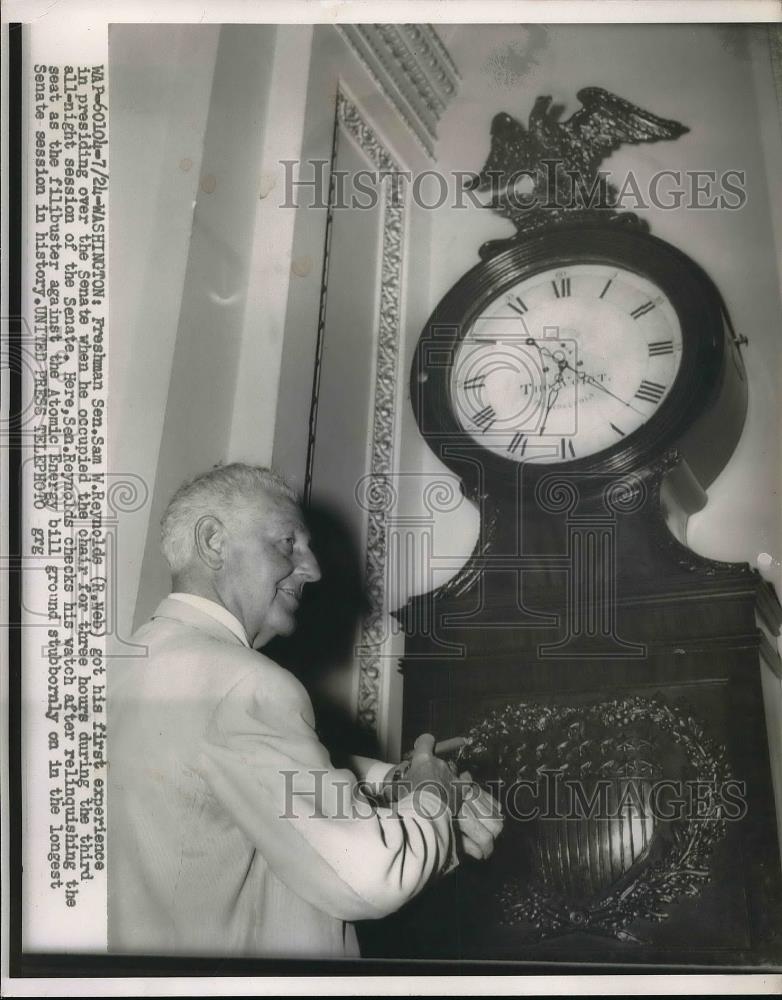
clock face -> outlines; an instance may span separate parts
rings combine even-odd
[[[481,311],[457,346],[450,378],[450,402],[459,425],[475,442],[499,456],[518,462],[545,463],[575,461],[608,449],[643,426],[667,399],[682,361],[682,332],[677,314],[666,295],[651,281],[617,265],[585,263],[539,271],[507,288]]]

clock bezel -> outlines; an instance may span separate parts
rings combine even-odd
[[[707,275],[692,259],[659,237],[614,225],[599,227],[562,227],[537,234],[469,270],[439,302],[421,334],[411,370],[411,397],[416,420],[427,444],[442,461],[460,475],[478,459],[486,476],[502,480],[516,479],[522,466],[526,480],[566,470],[582,473],[622,473],[643,468],[677,443],[717,396],[726,357],[726,330],[721,297]],[[518,462],[481,446],[459,423],[451,393],[451,372],[465,334],[485,308],[514,285],[549,269],[561,269],[580,264],[609,265],[627,270],[655,284],[668,299],[680,322],[682,339],[682,359],[669,392],[647,421],[616,443],[590,455],[559,462]]]

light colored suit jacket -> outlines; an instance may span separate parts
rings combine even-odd
[[[133,638],[147,647],[147,657],[113,660],[109,666],[108,695],[109,729],[109,950],[147,954],[341,957],[359,954],[351,921],[385,916],[417,893],[434,876],[456,864],[449,812],[431,791],[402,799],[394,809],[373,807],[357,787],[355,774],[334,768],[316,734],[310,698],[296,678],[262,654],[245,647],[229,629],[197,609],[169,597]]]

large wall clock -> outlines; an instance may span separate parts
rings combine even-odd
[[[416,417],[428,443],[447,464],[459,465],[457,444],[462,441],[470,452],[479,453],[483,475],[494,481],[515,479],[519,465],[528,466],[528,475],[560,466],[587,471],[620,472],[657,461],[665,450],[678,444],[703,483],[719,471],[738,440],[746,407],[746,384],[742,365],[719,293],[703,271],[681,251],[646,233],[611,224],[560,228],[538,234],[470,270],[441,301],[424,329],[412,368],[411,395]]]
[[[480,261],[442,297],[422,331],[411,369],[411,402],[422,437],[481,512],[476,547],[456,576],[436,590],[413,597],[397,614],[405,629],[403,743],[424,731],[469,737],[459,762],[485,784],[539,790],[551,774],[576,779],[586,799],[605,790],[607,804],[628,806],[608,816],[572,813],[572,787],[553,792],[556,812],[511,813],[493,858],[486,866],[469,863],[364,939],[366,954],[567,964],[755,967],[782,962],[782,888],[759,665],[781,671],[774,643],[782,615],[774,589],[746,564],[718,563],[686,547],[685,518],[707,502],[706,489],[727,463],[740,437],[747,408],[747,384],[739,346],[720,292],[696,261],[613,209],[610,192],[603,206],[515,216],[500,194],[492,206],[517,224],[517,237],[484,245]],[[561,157],[597,168],[601,155],[582,156],[589,136],[602,136],[603,152],[623,142],[671,138],[685,130],[592,87],[579,94],[586,107],[556,128],[539,99],[527,133],[506,114],[495,118],[490,165],[515,157],[552,156],[551,135],[559,135]],[[666,783],[669,789],[703,789],[703,800],[678,810],[646,808]],[[737,786],[742,809],[732,812],[722,793]]]

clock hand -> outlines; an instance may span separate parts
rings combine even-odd
[[[539,433],[540,436],[545,432],[548,416],[559,394],[561,388],[564,383],[562,366],[558,361],[559,371],[549,390],[546,409]]]
[[[578,378],[579,377],[584,381],[598,388],[641,416],[646,416],[630,403],[617,395],[608,389],[600,382],[592,376],[586,373],[580,373],[571,368]]]
[[[573,372],[576,377],[598,388],[641,416],[646,416],[643,412],[639,410],[629,402],[623,399],[604,386],[601,382],[585,372],[579,372],[565,359],[556,359],[551,351],[530,337],[527,343],[538,347],[541,352],[547,354],[551,359],[556,361],[560,368],[560,376],[563,369],[566,368]]]

